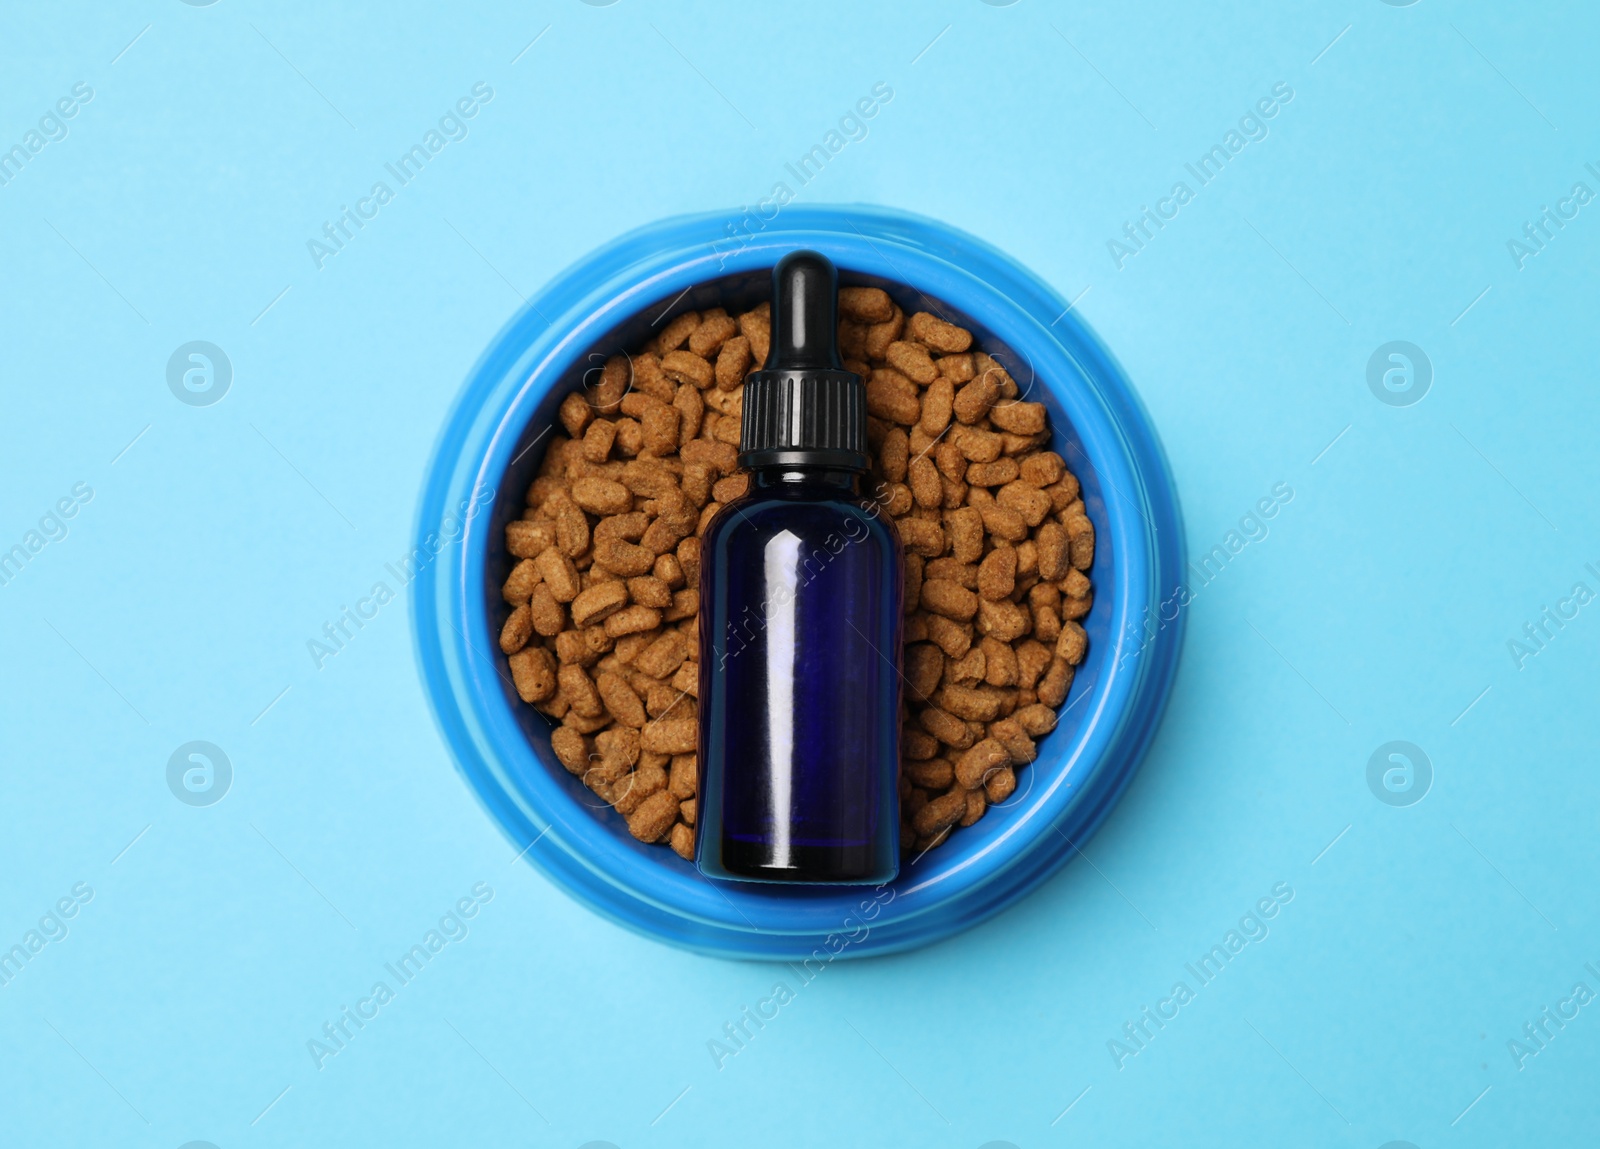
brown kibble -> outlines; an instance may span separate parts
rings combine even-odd
[[[574,664],[561,665],[558,671],[558,683],[563,694],[570,700],[574,712],[585,717],[597,717],[603,713],[603,704],[593,682],[583,668]]]
[[[1025,607],[1009,601],[994,601],[979,598],[975,625],[979,634],[991,636],[1002,642],[1012,642],[1027,634],[1031,626],[1031,618]]]
[[[1059,481],[1046,489],[1052,500],[1052,510],[1059,515],[1080,499],[1081,489],[1076,477],[1068,470]]]
[[[955,763],[955,773],[958,784],[967,789],[974,789],[984,784],[991,772],[1010,764],[1010,759],[1004,746],[995,738],[986,738],[969,748]]]
[[[973,354],[945,354],[936,363],[942,377],[950,379],[957,386],[971,380],[976,374]]]
[[[919,608],[924,562],[922,556],[908,552],[904,557],[903,573],[903,614],[911,614]]]
[[[556,509],[556,523],[557,545],[541,553],[540,558],[558,549],[571,560],[582,556],[590,546],[591,534],[587,516],[568,498],[563,498]]]
[[[953,790],[930,801],[918,811],[913,820],[914,827],[919,835],[925,836],[932,835],[956,823],[966,813],[966,796],[962,790]]]
[[[958,621],[966,621],[972,619],[979,609],[977,595],[956,583],[945,580],[934,579],[925,581],[922,588],[922,605],[931,612]]]
[[[596,545],[615,540],[637,541],[649,526],[650,520],[648,515],[641,511],[609,517],[598,523],[593,532],[593,540]]]
[[[580,392],[571,392],[563,401],[559,409],[559,419],[571,439],[577,439],[581,437],[589,423],[594,417],[593,409]]]
[[[605,516],[625,513],[632,509],[632,495],[621,483],[598,477],[581,478],[573,483],[571,490],[572,499],[580,508],[593,514]]]
[[[837,334],[838,347],[846,365],[845,370],[853,370],[847,365],[852,362],[863,362],[859,357],[865,354],[865,346],[866,330],[865,326],[841,315],[838,325]]]
[[[935,738],[920,727],[907,724],[902,726],[901,737],[902,758],[909,761],[916,760],[924,760],[934,757],[937,753],[939,744]]]
[[[510,614],[503,625],[499,639],[500,649],[507,654],[513,654],[525,647],[535,630],[530,610],[527,605],[519,605]]]
[[[661,623],[661,611],[649,607],[634,605],[625,608],[609,616],[604,623],[606,633],[613,638],[620,638],[627,635],[642,633],[656,629]]]
[[[922,414],[921,405],[916,395],[903,389],[912,385],[908,382],[900,382],[905,378],[896,372],[875,371],[865,386],[867,410],[872,415],[902,425],[909,426],[918,422]]]
[[[1022,459],[1020,465],[1020,476],[1023,482],[1034,487],[1043,489],[1060,482],[1066,473],[1064,462],[1060,455],[1050,451],[1043,451],[1028,456]]]
[[[866,343],[866,352],[871,359],[886,359],[886,352],[891,343],[899,338],[903,327],[903,314],[898,307],[894,305],[890,319],[871,325],[867,328]]]
[[[996,692],[981,688],[951,684],[943,687],[934,697],[935,704],[946,712],[965,721],[982,723],[991,721],[998,717],[1000,700]],[[968,657],[982,656],[982,649],[974,649]]]
[[[616,437],[616,424],[608,420],[600,419],[590,425],[583,439],[582,454],[587,461],[598,464],[606,461],[609,455]]]
[[[638,730],[626,727],[612,727],[599,733],[594,740],[598,757],[589,768],[609,781],[613,781],[630,771],[641,759],[641,738]]]
[[[535,703],[551,697],[557,688],[557,669],[554,657],[542,646],[525,647],[508,659],[515,687],[524,702]]]
[[[703,358],[710,358],[722,348],[729,340],[737,335],[738,325],[735,320],[724,314],[704,317],[699,325],[690,336],[688,342],[689,350],[694,354]]]
[[[695,714],[694,703],[680,706],[685,700],[684,693],[660,683],[647,679],[645,707],[651,718],[660,719],[672,714],[673,718],[690,718]]]
[[[1014,459],[1003,457],[991,463],[973,463],[965,465],[965,478],[968,483],[978,486],[990,487],[1001,486],[1017,479],[1020,470]],[[1046,496],[1046,510],[1048,510],[1048,497]]]
[[[702,507],[711,499],[711,490],[717,473],[714,469],[701,464],[687,463],[684,468],[683,489],[685,495],[697,506]]]
[[[914,339],[934,350],[945,354],[965,352],[971,344],[972,337],[970,332],[926,312],[919,312],[912,315],[907,324],[907,333]]]
[[[578,572],[571,559],[557,547],[546,548],[536,559],[530,561],[534,563],[544,585],[548,587],[555,601],[564,603],[572,601],[580,591],[580,582]]]
[[[1051,650],[1038,641],[1029,639],[1015,644],[1018,669],[1017,685],[1024,689],[1032,690],[1048,667],[1053,658]]]
[[[983,649],[973,648],[965,656],[946,665],[943,675],[943,681],[948,684],[969,685],[982,681],[986,667],[986,657]]]
[[[984,599],[997,600],[1008,598],[1015,588],[1017,565],[1017,552],[1013,547],[1002,544],[998,546],[985,557],[978,569],[977,580],[979,593]]]
[[[652,574],[633,577],[626,580],[628,598],[639,605],[661,609],[670,607],[672,600],[672,590],[666,582]]]
[[[972,462],[993,462],[1002,456],[1002,441],[1000,436],[977,427],[959,424],[949,432],[950,440],[955,443],[965,457]]]
[[[682,415],[676,407],[656,405],[647,411],[641,421],[643,450],[658,457],[668,454],[677,448],[682,420]]]
[[[958,658],[964,655],[970,648],[973,636],[972,624],[956,622],[942,616],[923,613],[920,617],[925,626],[929,641],[934,642],[948,658]]]
[[[672,351],[663,356],[661,366],[663,373],[674,382],[689,383],[702,390],[711,386],[714,381],[714,369],[708,361],[689,351]]]
[[[1019,709],[1012,716],[1030,737],[1038,738],[1052,731],[1056,727],[1057,717],[1053,708],[1040,702]]]
[[[920,385],[927,385],[937,377],[937,370],[926,349],[915,343],[896,341],[889,344],[883,356],[895,370]]]
[[[1086,515],[1078,514],[1069,517],[1063,523],[1069,542],[1069,553],[1071,565],[1082,572],[1092,568],[1095,540],[1094,526]]]
[[[642,428],[637,420],[630,418],[621,418],[616,423],[617,430],[614,445],[615,452],[623,457],[630,458],[637,455],[642,448],[643,442]]]
[[[594,564],[624,578],[639,576],[647,573],[652,569],[657,556],[655,552],[646,547],[618,539],[606,539],[596,544],[594,551]]]
[[[737,335],[727,340],[722,346],[717,358],[714,375],[717,387],[725,391],[732,391],[741,385],[751,366],[751,350],[748,338],[743,335]]]
[[[907,514],[915,504],[909,488],[904,483],[896,482],[887,485],[878,495],[879,503],[890,516],[898,520]]]
[[[646,725],[641,734],[642,749],[669,754],[695,753],[697,749],[698,723],[696,719],[660,719]]]
[[[1073,667],[1062,658],[1054,658],[1048,670],[1037,686],[1036,692],[1040,702],[1053,710],[1061,706],[1070,690],[1074,675]]]
[[[950,421],[953,412],[954,384],[949,378],[941,375],[930,384],[924,393],[920,427],[930,435],[936,436],[944,432]]]
[[[1070,569],[1068,537],[1064,528],[1055,522],[1042,524],[1037,535],[1038,571],[1041,578],[1052,580],[1064,578]]]
[[[1029,527],[1038,527],[1052,508],[1048,494],[1016,480],[1004,485],[996,495],[996,501],[1001,506],[1017,512]]]
[[[674,318],[657,336],[657,346],[664,352],[672,351],[682,346],[699,326],[701,321],[699,314],[690,310]]]
[[[986,811],[987,802],[984,788],[967,791],[965,811],[958,824],[962,827],[967,827],[977,822]]]
[[[935,707],[931,707],[921,712],[919,719],[923,728],[941,742],[957,749],[965,749],[975,741],[974,735],[965,722]]]
[[[633,372],[627,359],[622,356],[612,356],[605,363],[596,382],[589,385],[586,377],[584,397],[589,405],[598,415],[609,415],[616,412],[623,397],[628,391],[632,382]]]
[[[1016,776],[1012,767],[1008,766],[999,769],[990,774],[984,786],[986,799],[990,805],[998,805],[1004,802],[1016,791]]]
[[[995,687],[1008,687],[1016,685],[1019,667],[1016,653],[1010,644],[1002,642],[990,636],[984,636],[979,644],[985,655],[986,665],[984,680],[988,685]]]
[[[540,582],[542,577],[534,559],[522,559],[512,570],[502,588],[502,596],[507,603],[515,605],[526,603],[534,588]]]
[[[1033,619],[1033,637],[1044,643],[1053,643],[1060,637],[1062,625],[1062,614],[1058,607],[1046,605],[1032,607]]]
[[[947,440],[937,444],[932,453],[940,473],[949,479],[964,481],[969,465],[957,446]]]
[[[920,519],[911,518],[902,520],[897,524],[902,541],[907,551],[928,558],[936,557],[943,552],[945,545],[945,533],[937,522]]]
[[[1011,761],[1019,765],[1030,763],[1037,757],[1036,745],[1018,721],[1014,718],[1004,718],[990,724],[988,733],[1005,748]]]
[[[1020,513],[1012,508],[1005,507],[997,503],[988,503],[978,507],[986,530],[995,537],[1010,542],[1019,542],[1027,537],[1028,525]]]
[[[719,502],[726,503],[743,496],[748,491],[749,477],[748,473],[740,473],[718,480],[713,487],[713,498]]]
[[[1026,585],[1030,586],[1037,580],[1038,570],[1038,558],[1036,542],[1032,537],[1016,545],[1018,556],[1018,566],[1017,570],[1019,586]]]
[[[668,785],[669,790],[680,799],[693,798],[697,792],[697,756],[693,753],[683,753],[674,756],[671,760],[671,767]]]
[[[865,324],[881,323],[891,319],[894,312],[894,305],[888,294],[881,289],[870,287],[841,287],[838,294],[838,306],[841,313]]]
[[[977,508],[968,507],[951,511],[945,519],[950,530],[952,556],[963,563],[975,563],[980,559],[982,552],[984,525],[981,513]]]
[[[908,466],[908,485],[917,504],[926,507],[938,507],[942,500],[943,490],[935,463],[923,454],[911,460]]]
[[[954,771],[950,762],[941,758],[931,758],[926,760],[906,763],[904,767],[904,773],[914,785],[926,789],[947,790],[954,783]]]
[[[991,376],[981,375],[966,384],[956,393],[953,403],[953,413],[961,423],[970,425],[978,422],[988,414],[998,394]]]
[[[1042,403],[1012,401],[995,404],[989,412],[990,421],[1003,431],[1021,435],[1033,435],[1043,432],[1046,427],[1046,410]]]
[[[765,363],[768,356],[770,336],[770,319],[767,306],[762,307],[741,315],[738,320],[739,329],[749,342],[753,362],[758,366]]]
[[[700,573],[700,544],[698,538],[692,537],[680,541],[675,553],[688,584],[692,586],[698,585]]]
[[[603,708],[596,714],[592,716],[583,715],[571,707],[570,703],[559,690],[552,701],[552,705],[559,704],[565,707],[565,712],[562,718],[562,724],[580,734],[585,735],[598,732],[611,733],[615,728],[607,729],[612,720],[610,716],[604,712]]]
[[[1063,623],[1055,652],[1057,657],[1064,660],[1072,666],[1077,666],[1082,662],[1087,646],[1087,635],[1083,627],[1073,620]]]
[[[909,451],[907,434],[902,428],[894,427],[887,432],[878,450],[879,469],[884,478],[892,483],[902,483],[906,478],[908,473]]]
[[[956,582],[970,590],[977,589],[978,567],[971,563],[964,563],[951,555],[926,562],[926,576],[930,578],[945,579]]]
[[[937,646],[925,643],[919,643],[906,649],[904,657],[905,671],[905,683],[911,696],[920,701],[926,701],[937,688],[944,671],[944,656]]]
[[[553,523],[546,521],[513,520],[506,525],[505,532],[507,549],[511,554],[520,558],[533,558],[555,542],[555,528]]]
[[[589,766],[590,743],[588,739],[570,728],[563,726],[552,731],[551,736],[552,749],[563,766],[572,774],[581,775]]]
[[[675,622],[696,617],[699,609],[699,591],[695,588],[686,588],[672,593],[670,606],[665,609],[662,616],[664,622]]]
[[[608,712],[624,725],[637,728],[643,726],[647,720],[643,703],[624,677],[612,672],[603,672],[596,678],[596,688]]]
[[[670,848],[682,859],[687,862],[693,862],[695,854],[695,831],[688,825],[680,823],[672,826],[670,834]]]
[[[554,598],[549,584],[541,583],[533,589],[528,608],[533,629],[544,637],[554,637],[567,627],[566,609]]]
[[[628,827],[631,834],[637,839],[644,842],[654,842],[659,840],[672,828],[679,815],[678,801],[670,792],[658,791],[648,796],[628,818]]]
[[[582,665],[587,665],[595,661],[601,652],[591,651],[588,645],[585,631],[569,630],[556,636],[556,654],[561,663],[576,663]]]
[[[700,432],[704,419],[706,404],[700,392],[693,385],[683,384],[677,387],[674,393],[672,404],[679,414],[680,422],[678,440],[680,444],[694,439]]]
[[[655,354],[646,353],[633,357],[629,362],[631,389],[623,397],[619,406],[625,409],[629,399],[639,395],[654,397],[664,402],[670,402],[674,391],[673,383],[662,372],[659,359]]]

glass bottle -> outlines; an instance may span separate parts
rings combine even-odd
[[[882,883],[896,876],[899,861],[897,772],[899,757],[903,556],[893,523],[861,492],[867,461],[865,391],[862,379],[842,368],[837,348],[837,272],[829,260],[814,251],[787,254],[773,271],[772,339],[766,365],[746,378],[739,462],[751,477],[748,492],[721,509],[702,539],[699,686],[700,713],[696,864],[707,877],[777,882]]]

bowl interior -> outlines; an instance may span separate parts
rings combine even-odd
[[[498,483],[488,526],[481,593],[489,631],[473,639],[497,661],[500,704],[526,739],[534,755],[506,755],[506,774],[522,802],[547,807],[553,799],[565,807],[543,811],[568,826],[580,819],[592,821],[622,850],[673,878],[711,885],[688,863],[663,846],[641,844],[628,833],[624,819],[559,764],[549,745],[554,722],[517,697],[496,639],[509,610],[499,590],[515,559],[504,550],[504,524],[521,516],[524,492],[534,479],[550,437],[561,432],[556,412],[563,397],[589,380],[609,356],[633,350],[679,313],[722,306],[735,315],[769,296],[770,268],[744,270],[704,281],[679,294],[656,298],[613,326],[560,372],[530,383],[541,395],[532,415],[521,426],[504,428],[516,445]],[[1081,703],[1095,695],[1109,668],[1115,634],[1112,623],[1116,562],[1101,480],[1062,401],[1067,388],[1089,386],[1081,377],[1040,379],[1032,363],[963,311],[910,285],[839,265],[841,285],[882,287],[907,314],[927,310],[972,331],[975,348],[991,355],[1011,373],[1026,400],[1046,403],[1052,428],[1051,448],[1060,454],[1080,482],[1087,513],[1096,528],[1096,551],[1090,574],[1096,597],[1090,614],[1080,622],[1089,634],[1089,652],[1079,668],[1056,730],[1040,740],[1038,761],[1019,770],[1017,792],[972,826],[956,831],[942,846],[920,857],[906,856],[896,885],[921,884],[991,851],[1008,833],[1033,791],[1072,767],[1077,758],[1060,750],[1074,745],[1095,707]],[[736,883],[741,895],[787,900],[835,898],[840,890]]]

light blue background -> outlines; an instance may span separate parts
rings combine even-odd
[[[1599,1124],[1600,1004],[1591,1004],[1519,1069],[1506,1044],[1600,964],[1594,839],[1598,606],[1587,607],[1519,670],[1506,643],[1600,564],[1593,377],[1600,204],[1589,206],[1519,271],[1505,244],[1600,162],[1592,52],[1600,19],[1579,5],[1350,1],[1209,7],[946,3],[898,7],[531,3],[480,13],[418,5],[11,4],[0,17],[0,146],[11,146],[80,80],[95,97],[0,193],[1,546],[8,548],[79,481],[95,496],[0,594],[4,679],[0,947],[15,945],[80,880],[95,897],[0,993],[0,1140],[9,1145],[512,1145],[1121,1144],[1474,1145],[1574,1143]],[[604,240],[669,214],[754,203],[879,80],[895,97],[797,198],[887,204],[949,221],[1011,252],[1077,304],[1131,373],[1171,454],[1193,551],[1210,549],[1279,481],[1296,497],[1196,600],[1171,710],[1140,776],[1084,857],[999,920],[926,952],[832,967],[803,989],[792,970],[699,958],[620,931],[567,900],[510,848],[458,779],[430,720],[413,664],[406,603],[392,603],[319,671],[305,645],[406,551],[423,465],[464,372],[525,295]],[[1295,98],[1141,253],[1117,270],[1106,244],[1281,79]],[[319,271],[305,245],[480,80],[496,94],[454,142]],[[495,893],[456,941],[319,1070],[306,1045],[479,881]],[[1296,895],[1254,942],[1120,1070],[1106,1046],[1279,881]],[[1435,768],[1431,793],[1409,808],[1380,804],[1365,782],[1368,755],[1395,738],[1421,745]],[[196,738],[222,746],[236,774],[220,804],[181,805],[165,783],[168,755]],[[1365,382],[1373,349],[1402,338],[1425,349],[1435,381],[1416,406],[1381,405]],[[235,379],[216,406],[179,404],[164,377],[174,348],[201,338],[224,348]],[[719,1071],[706,1044],[780,979],[797,997]]]

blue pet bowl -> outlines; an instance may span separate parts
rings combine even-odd
[[[874,207],[793,208],[751,233],[714,214],[672,219],[640,229],[596,251],[553,280],[504,328],[471,371],[438,443],[423,490],[417,528],[419,543],[461,530],[460,545],[445,547],[414,583],[414,623],[423,678],[440,728],[462,774],[518,851],[574,898],[627,927],[675,945],[724,957],[795,960],[853,957],[918,947],[966,929],[1012,904],[1050,876],[1094,830],[1126,787],[1157,726],[1176,669],[1183,619],[1159,623],[1162,593],[1179,585],[1184,558],[1179,508],[1162,450],[1136,395],[1112,357],[1055,292],[997,250],[935,221]],[[508,568],[502,526],[519,515],[563,397],[609,356],[646,340],[657,325],[685,310],[723,305],[733,312],[767,292],[772,264],[796,246],[820,250],[840,268],[841,283],[882,286],[908,312],[930,309],[972,330],[979,346],[1004,364],[1030,398],[1047,403],[1057,449],[1078,477],[1097,535],[1088,649],[1056,730],[1041,740],[1038,760],[1020,771],[1017,794],[939,848],[903,865],[899,879],[884,888],[805,888],[710,882],[665,847],[644,845],[554,758],[546,719],[517,698],[496,640],[507,610],[498,591]]]

